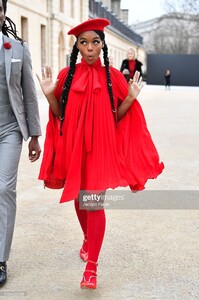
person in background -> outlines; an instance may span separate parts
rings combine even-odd
[[[122,186],[130,186],[131,190],[142,190],[148,178],[156,178],[162,171],[164,167],[159,161],[159,156],[146,126],[146,122],[141,107],[136,99],[143,85],[139,72],[135,73],[132,79],[127,83],[121,72],[113,67],[109,68],[108,49],[105,39],[104,28],[111,23],[106,19],[98,18],[86,21],[71,29],[67,34],[76,36],[70,60],[70,66],[61,70],[55,83],[52,79],[52,72],[50,67],[42,68],[42,78],[38,77],[42,89],[50,106],[43,157],[39,175],[39,179],[44,181],[45,185],[50,188],[63,187],[60,203],[74,200],[74,205],[84,238],[83,243],[79,252],[80,257],[86,264],[82,280],[80,284],[80,288],[97,289],[97,264],[105,233],[106,219],[103,203],[106,189]],[[76,64],[79,51],[82,58],[80,63]],[[103,51],[104,64],[102,65],[100,57],[101,51]]]
[[[136,71],[137,71],[141,74],[139,75],[142,76],[142,63],[138,60],[136,58],[135,51],[133,48],[129,48],[127,52],[127,58],[123,60],[121,65],[120,70],[128,82],[130,78],[132,79]]]
[[[165,89],[168,90],[166,89],[170,90],[170,85],[171,73],[169,69],[166,69],[165,76],[164,74],[165,80]]]
[[[29,144],[29,161],[34,162],[39,158],[41,150],[39,145],[38,138],[41,134],[38,105],[35,86],[33,78],[30,54],[26,43],[21,40],[17,35],[15,25],[10,18],[6,17],[7,4],[7,0],[0,0],[0,288],[6,283],[7,277],[7,262],[9,258],[13,235],[16,212],[16,188],[18,167],[22,148],[22,141],[31,137]],[[14,38],[9,38],[10,33]]]

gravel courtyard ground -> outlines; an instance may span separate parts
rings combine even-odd
[[[153,299],[164,300],[186,300],[199,299],[199,210],[195,207],[191,196],[193,191],[199,194],[199,87],[172,87],[170,91],[165,91],[164,86],[145,86],[138,99],[142,105],[151,134],[160,154],[161,159],[165,164],[165,170],[159,178],[148,182],[146,189],[152,193],[156,191],[161,191],[165,201],[170,201],[169,197],[173,191],[184,191],[184,195],[190,199],[190,205],[185,209],[175,208],[161,209],[158,205],[154,207],[147,206],[142,209],[107,209],[107,229],[98,267],[98,287],[96,291],[81,290],[79,286],[84,268],[84,264],[77,255],[82,242],[82,234],[73,207],[73,203],[59,204],[60,191],[55,191],[43,188],[43,183],[37,180],[41,160],[32,165],[27,158],[27,143],[24,144],[19,172],[18,189],[18,204],[16,225],[12,249],[8,266],[8,280],[6,285],[0,289],[0,299],[63,300],[83,299],[100,300],[149,300]],[[43,149],[43,144],[48,113],[47,104],[39,92],[39,101],[43,132],[43,136],[40,140]]]

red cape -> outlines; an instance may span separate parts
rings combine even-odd
[[[60,136],[60,120],[54,116],[51,110],[49,110],[49,121],[47,125],[46,135],[43,158],[40,170],[39,179],[44,180],[48,180],[51,178],[63,180],[65,183],[60,202],[65,202],[77,198],[80,190],[105,190],[109,188],[115,188],[119,186],[129,186],[133,190],[143,190],[147,180],[155,178],[161,173],[164,167],[163,163],[159,163],[159,156],[148,129],[142,109],[138,101],[134,101],[131,107],[124,117],[120,120],[116,126],[111,109],[109,95],[107,89],[107,84],[105,68],[99,59],[94,65],[88,65],[83,61],[76,65],[75,73],[71,87],[65,112],[65,117],[63,125],[63,135]],[[117,70],[111,67],[110,70],[111,74],[112,88],[116,106],[119,101],[123,101],[126,97],[128,93],[128,85],[123,75]],[[58,77],[59,81],[55,93],[56,98],[60,99],[62,92],[64,82],[69,68],[65,68],[59,73]]]

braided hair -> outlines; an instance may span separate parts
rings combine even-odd
[[[67,103],[69,91],[70,91],[70,87],[72,83],[73,78],[76,66],[76,63],[79,50],[78,49],[76,46],[76,41],[75,43],[73,46],[73,47],[70,58],[70,65],[68,73],[64,84],[63,89],[61,100],[61,114],[60,118],[61,122],[60,129],[60,135],[62,135],[62,128],[65,112],[65,108]]]
[[[103,31],[94,30],[99,35],[101,39],[104,43],[103,52],[104,63],[106,71],[107,81],[107,86],[110,99],[111,108],[113,113],[114,113],[114,117],[116,118],[116,109],[114,105],[114,99],[112,89],[112,84],[110,76],[109,62],[108,55],[108,48],[106,43],[105,42],[105,35]]]
[[[66,103],[67,105],[68,96],[70,88],[73,78],[76,66],[77,57],[79,51],[76,46],[77,45],[77,41],[76,41],[73,47],[72,52],[70,58],[70,65],[68,74],[65,81],[62,94],[61,105],[61,118],[60,116],[61,122],[61,129],[60,134],[62,134],[62,126],[64,118]],[[114,105],[114,99],[112,89],[112,85],[110,75],[109,63],[108,54],[108,48],[105,42],[105,35],[103,31],[95,30],[94,30],[99,36],[102,41],[104,42],[103,53],[104,63],[106,71],[107,81],[107,86],[110,99],[111,109],[114,114],[115,122],[116,120],[116,109]]]
[[[113,93],[112,88],[112,84],[110,76],[109,60],[108,55],[108,48],[106,43],[104,41],[103,55],[105,68],[106,70],[107,82],[107,86],[110,99],[111,107],[112,111],[114,114],[115,122],[116,120],[116,115],[117,109],[115,108],[114,101]]]
[[[23,40],[17,35],[16,26],[14,22],[8,17],[6,15],[5,20],[2,27],[2,33],[8,37],[9,37],[9,33],[10,34],[17,40],[21,41],[22,44],[23,42]],[[6,14],[7,8],[7,0],[2,0],[4,12],[4,14]]]

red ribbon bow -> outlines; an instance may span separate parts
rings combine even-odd
[[[94,102],[93,98],[95,93],[97,93],[101,89],[101,85],[99,81],[97,69],[96,71],[95,67],[101,66],[101,63],[99,59],[94,65],[87,65],[82,59],[82,66],[81,68],[82,72],[81,76],[77,79],[73,86],[73,90],[77,92],[83,93],[86,92],[87,104],[85,120],[85,139],[86,151],[89,152],[92,150],[93,136],[93,132],[94,112]]]

